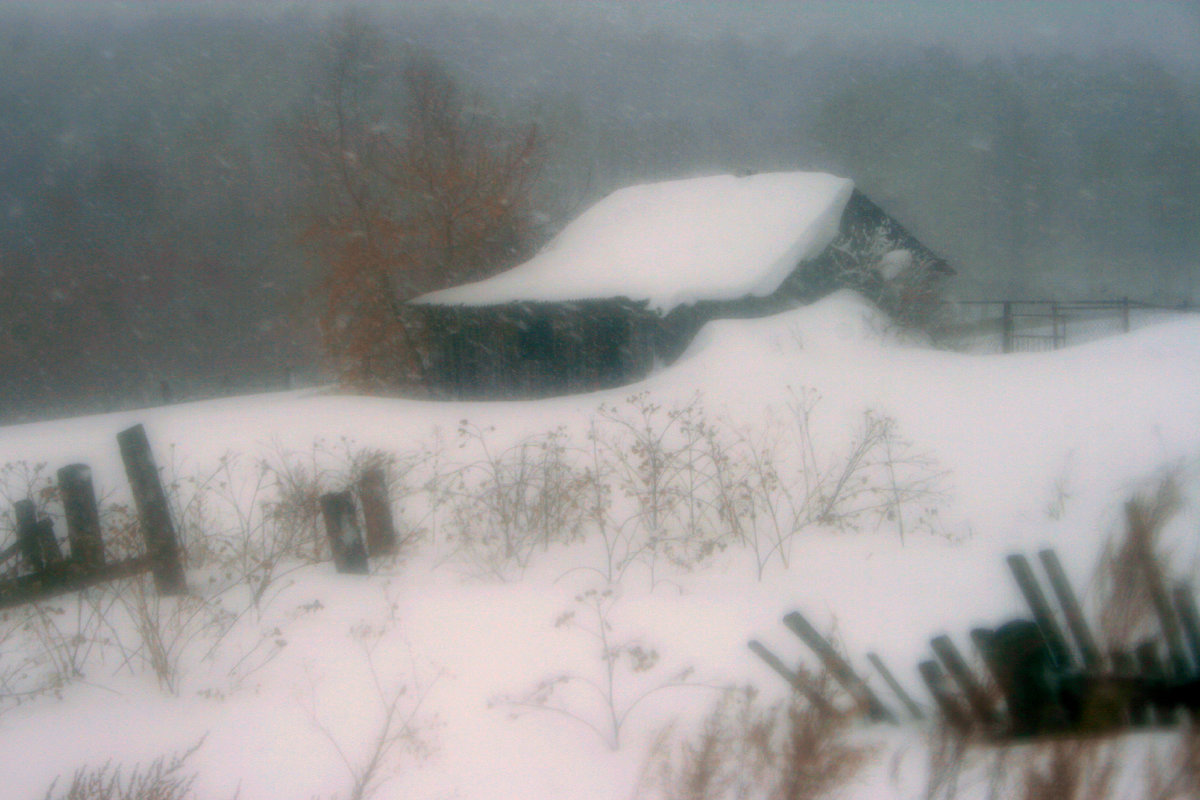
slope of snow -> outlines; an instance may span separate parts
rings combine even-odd
[[[798,263],[819,253],[836,235],[841,214],[854,185],[848,180],[821,173],[773,173],[738,177],[724,175],[636,186],[616,191],[573,221],[534,259],[490,279],[425,295],[416,302],[438,304],[487,305],[518,301],[563,301],[618,297],[648,301],[651,308],[663,311],[702,299],[723,299],[771,294]]]
[[[578,686],[560,696],[571,715],[519,705],[544,680],[568,674],[604,685],[598,642],[579,623],[588,623],[586,591],[599,588],[596,541],[538,551],[525,572],[504,582],[472,576],[411,495],[395,507],[398,516],[428,532],[423,543],[398,562],[379,562],[372,577],[334,575],[328,563],[300,567],[281,581],[260,613],[248,612],[210,654],[206,643],[185,661],[178,696],[159,691],[152,675],[128,670],[112,652],[88,665],[84,679],[0,714],[0,785],[10,798],[41,797],[52,778],[85,763],[144,762],[208,736],[190,763],[203,796],[272,800],[349,794],[350,770],[368,760],[389,694],[406,685],[399,708],[412,719],[422,745],[390,752],[379,797],[588,800],[632,796],[659,731],[692,732],[723,686],[753,684],[770,700],[787,695],[784,683],[745,648],[756,637],[789,662],[814,660],[779,622],[784,613],[801,608],[823,630],[833,627],[858,667],[871,649],[881,654],[914,694],[925,698],[914,669],[932,635],[948,632],[963,646],[968,629],[1024,613],[1001,559],[1007,553],[1054,545],[1086,603],[1096,554],[1119,525],[1122,503],[1169,468],[1177,470],[1189,503],[1164,534],[1181,575],[1200,565],[1197,458],[1200,453],[1200,320],[1181,320],[1055,353],[975,357],[898,343],[869,305],[845,291],[810,307],[767,319],[711,323],[677,364],[636,387],[593,395],[522,403],[433,403],[296,391],[0,429],[0,462],[91,463],[100,493],[118,501],[127,496],[113,435],[133,422],[145,422],[161,464],[183,474],[210,472],[226,452],[265,457],[280,453],[337,452],[346,436],[356,446],[408,454],[440,439],[448,458],[465,463],[478,456],[457,448],[454,432],[463,419],[483,430],[493,450],[560,425],[579,444],[601,405],[621,408],[639,391],[669,410],[699,398],[710,418],[752,434],[790,431],[797,394],[816,397],[811,434],[822,456],[847,446],[866,409],[895,419],[900,434],[947,472],[947,495],[937,526],[901,536],[888,521],[854,532],[816,527],[797,536],[787,568],[773,560],[759,580],[747,552],[734,547],[694,572],[634,573],[614,587],[608,618],[613,639],[654,649],[660,662],[649,671],[618,670],[615,703],[631,710],[616,752],[601,737],[609,711],[596,693]],[[884,753],[845,797],[890,799],[923,796],[924,729],[911,723],[895,732],[860,731],[881,740]],[[694,671],[688,686],[644,694],[688,666]],[[268,641],[286,640],[276,656],[243,676]],[[227,597],[234,611],[246,605],[236,586]],[[981,785],[964,789],[962,798],[986,797]],[[205,576],[193,573],[190,582],[204,593]],[[74,599],[48,604],[74,613]],[[247,460],[239,477],[256,475]]]

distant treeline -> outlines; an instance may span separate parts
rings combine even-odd
[[[499,6],[401,4],[399,10],[366,12],[385,44],[378,79],[356,89],[386,104],[393,72],[415,54],[439,58],[479,103],[479,113],[539,124],[549,145],[539,186],[543,236],[618,185],[713,171],[819,169],[845,174],[960,271],[958,293],[975,297],[1124,296],[1163,301],[1196,298],[1200,259],[1200,85],[1144,51],[970,57],[951,49],[884,41],[869,51],[830,44],[797,48],[779,41],[658,28],[633,35],[628,27],[503,13]],[[336,54],[327,37],[338,13],[319,5],[269,4],[200,15],[67,3],[53,15],[21,6],[0,6],[0,422],[111,408],[150,398],[164,379],[177,386],[261,386],[288,367],[298,380],[322,375],[310,303],[316,268],[304,237],[306,222],[325,200],[308,182],[290,139],[297,121],[327,93]]]

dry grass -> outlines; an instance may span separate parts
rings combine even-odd
[[[195,796],[191,789],[196,777],[183,771],[187,761],[203,743],[202,739],[184,751],[168,756],[160,756],[145,767],[135,766],[127,775],[120,765],[115,766],[110,762],[98,767],[81,767],[73,773],[70,783],[57,792],[58,778],[53,782],[44,795],[44,800],[189,800]]]
[[[869,760],[873,749],[847,741],[848,716],[821,713],[812,706],[798,701],[769,707],[758,704],[754,688],[728,690],[703,722],[699,735],[679,741],[670,728],[658,739],[635,796],[660,800],[731,800],[754,797],[769,800],[816,800],[827,797],[848,784]]]
[[[1180,490],[1175,477],[1169,476],[1161,481],[1153,492],[1134,497],[1125,505],[1126,525],[1123,537],[1105,547],[1097,573],[1100,602],[1099,628],[1102,639],[1109,647],[1128,647],[1143,633],[1155,614],[1155,591],[1165,584],[1165,568],[1157,543],[1164,526],[1181,506]]]

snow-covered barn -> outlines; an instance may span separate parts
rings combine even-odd
[[[705,321],[716,318],[760,316],[790,308],[849,285],[880,301],[893,285],[935,282],[952,270],[843,178],[821,173],[790,172],[739,176],[723,175],[635,186],[614,192],[569,224],[534,259],[488,279],[417,297],[410,310],[423,316],[429,336],[428,386],[434,391],[457,397],[530,397],[592,390],[631,383],[678,356]]]

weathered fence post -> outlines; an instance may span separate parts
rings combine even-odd
[[[919,720],[924,719],[924,713],[920,707],[897,680],[879,655],[874,652],[868,652],[867,657],[868,661],[872,664],[883,679],[904,705],[913,718]]]
[[[363,512],[367,553],[372,557],[395,553],[398,545],[394,521],[391,511],[387,487],[386,468],[382,465],[376,465],[367,470],[358,483],[358,490]]]
[[[1034,617],[1035,622],[1041,630],[1057,667],[1065,670],[1071,666],[1072,659],[1064,637],[1054,618],[1052,611],[1042,591],[1026,558],[1018,553],[1007,557],[1006,561]]]
[[[367,574],[369,570],[367,554],[356,518],[353,495],[349,490],[341,492],[324,494],[319,498],[336,570],[340,573]]]
[[[834,708],[826,697],[808,680],[798,672],[790,670],[778,657],[762,644],[756,640],[750,640],[748,645],[752,652],[759,656],[766,664],[787,681],[792,688],[804,695],[817,710],[820,714],[829,715],[834,714]]]
[[[37,572],[61,559],[61,552],[54,536],[52,523],[47,519],[37,520],[35,504],[29,499],[14,502],[14,512],[18,545],[22,556],[32,571]]]
[[[1011,300],[1002,302],[1002,353],[1011,353],[1013,349],[1014,323],[1012,304]]]
[[[946,676],[936,662],[932,660],[925,660],[918,663],[918,671],[940,711],[949,725],[957,730],[964,732],[972,728],[970,715],[966,712],[946,686],[947,682]]]
[[[1186,636],[1193,660],[1192,676],[1200,676],[1200,620],[1197,613],[1196,603],[1191,588],[1188,584],[1178,584],[1173,591],[1173,598],[1179,617],[1181,626]]]
[[[953,680],[957,683],[970,708],[978,720],[986,726],[993,726],[999,721],[998,717],[987,694],[975,679],[962,656],[949,637],[944,634],[931,639],[932,648]]]
[[[814,628],[800,612],[796,611],[784,617],[784,624],[813,650],[832,675],[852,697],[861,710],[865,712],[871,719],[893,723],[899,722],[894,713],[888,708],[820,633]]]
[[[1099,649],[1083,615],[1081,608],[1055,552],[1050,549],[1044,549],[1038,554],[1049,579],[1053,590],[1066,617],[1068,628],[1071,632],[1082,657],[1086,669],[1098,669],[1103,665]]]
[[[157,591],[166,595],[186,593],[187,589],[181,553],[165,496],[144,427],[139,424],[118,433],[117,438],[124,466],[132,488],[144,539],[152,562],[152,571]]]
[[[1122,331],[1125,333],[1129,333],[1131,329],[1130,322],[1130,302],[1128,297],[1123,297],[1121,300],[1121,311]]]
[[[99,516],[90,468],[82,464],[73,464],[61,468],[57,474],[60,492],[64,509],[71,559],[75,564],[88,569],[103,566],[105,560]]]

